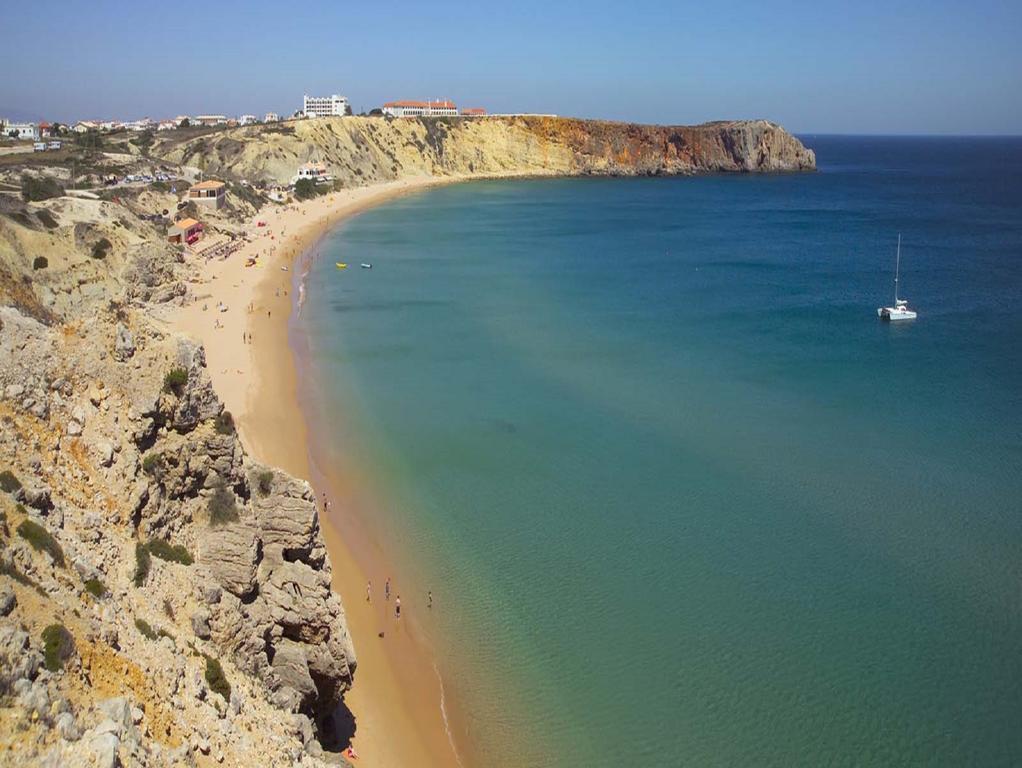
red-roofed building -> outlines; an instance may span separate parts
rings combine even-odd
[[[445,116],[458,116],[458,111],[454,103],[450,101],[441,101],[397,101],[385,103],[382,110],[385,115],[396,117],[422,117]]]

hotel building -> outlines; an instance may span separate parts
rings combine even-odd
[[[303,111],[307,118],[338,116],[344,116],[348,113],[349,103],[347,98],[336,94],[328,97],[315,97],[304,94]]]
[[[424,117],[447,116],[458,116],[458,110],[452,101],[397,101],[385,103],[382,110],[385,115],[396,117]]]

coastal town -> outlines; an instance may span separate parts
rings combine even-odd
[[[219,127],[228,128],[266,123],[327,117],[342,117],[354,115],[348,99],[342,95],[316,96],[304,94],[301,107],[285,117],[273,111],[265,112],[262,117],[252,114],[229,116],[225,114],[197,114],[155,119],[148,116],[136,119],[82,119],[69,123],[50,122],[43,120],[37,122],[8,120],[0,114],[0,148],[5,142],[32,141],[36,152],[60,148],[58,138],[72,134],[103,133],[126,131],[140,133],[150,131],[167,131],[191,127]],[[488,111],[480,107],[459,108],[450,100],[401,100],[389,101],[359,115],[373,117],[485,117]]]

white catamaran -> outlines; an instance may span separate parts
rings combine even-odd
[[[917,313],[909,308],[906,300],[898,298],[898,286],[900,270],[900,254],[901,236],[899,233],[896,260],[896,271],[894,283],[894,307],[880,307],[877,309],[878,315],[882,320],[891,321],[909,320],[916,319]]]

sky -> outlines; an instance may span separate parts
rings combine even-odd
[[[655,123],[688,124],[719,119],[768,118],[798,133],[945,134],[1022,134],[1022,0],[839,2],[629,0],[569,3],[544,0],[501,2],[353,2],[317,0],[175,3],[51,0],[43,5],[3,0],[0,23],[0,116],[16,119],[165,118],[185,114],[288,114],[301,107],[303,94],[348,96],[356,113],[396,99],[450,98],[460,106],[481,106],[492,112],[531,112]]]

